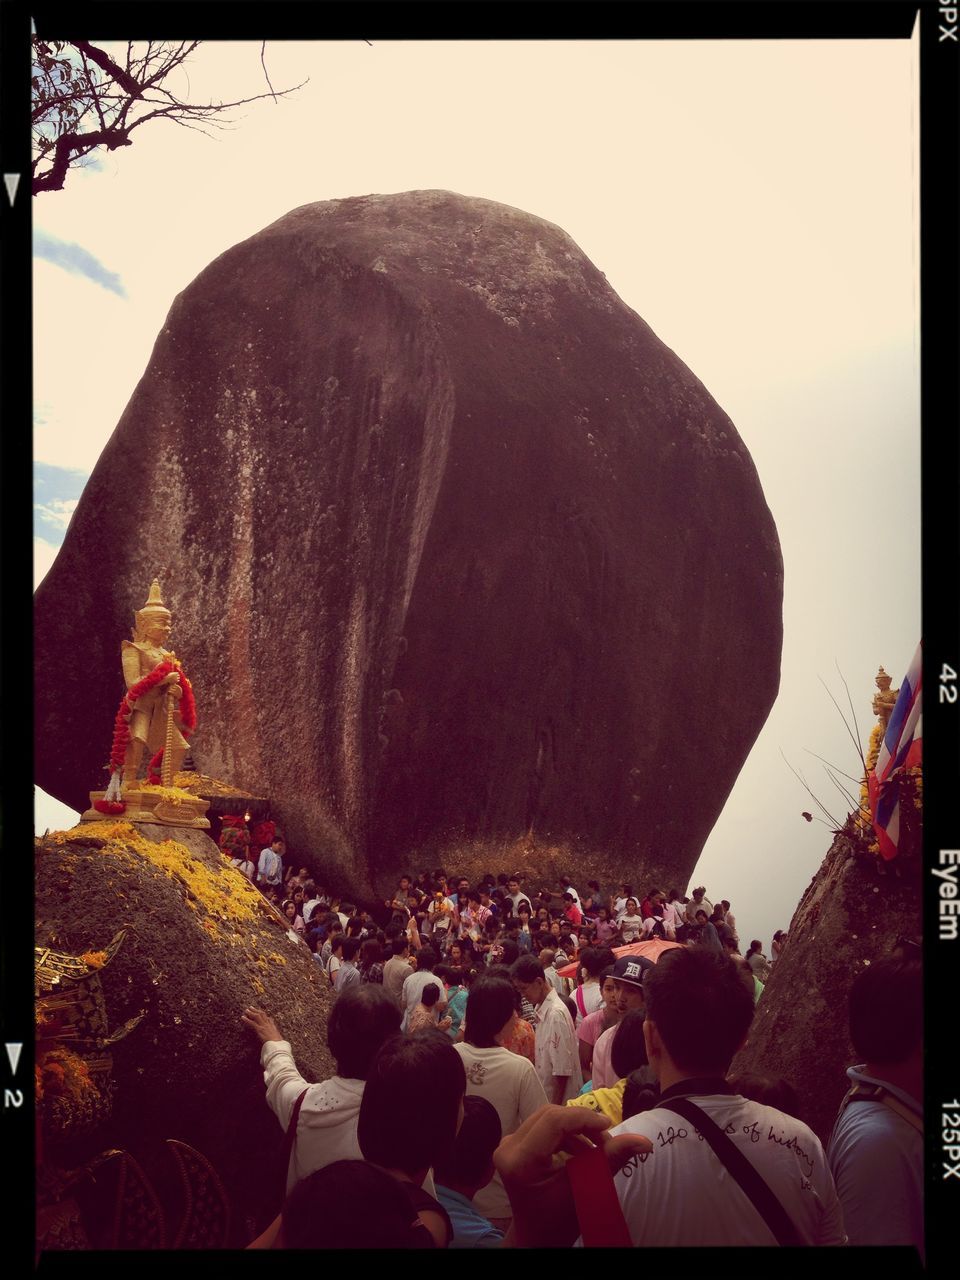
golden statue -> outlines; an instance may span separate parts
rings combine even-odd
[[[885,733],[900,690],[891,690],[892,680],[881,665],[875,680],[879,692],[873,697],[872,710],[878,717]]]
[[[128,691],[142,682],[164,663],[178,668],[167,673],[158,684],[132,699],[128,693],[128,704],[133,707],[129,722],[130,739],[123,762],[123,789],[135,786],[144,748],[149,747],[152,756],[163,750],[162,781],[169,787],[188,748],[188,743],[182,734],[183,722],[178,713],[183,694],[179,664],[174,653],[163,647],[171,632],[171,614],[162,601],[159,582],[154,578],[145,606],[136,613],[132,640],[124,640],[121,645],[123,672]]]
[[[171,613],[162,600],[159,581],[153,579],[145,606],[136,612],[132,639],[121,643],[121,660],[127,690],[115,719],[109,784],[105,792],[91,792],[91,809],[82,814],[82,821],[102,821],[104,815],[124,815],[127,821],[205,828],[210,825],[204,814],[210,803],[172,785],[189,745],[184,734],[192,732],[197,720],[192,688],[175,654],[164,647],[171,631]],[[137,780],[145,747],[151,752],[146,783]]]

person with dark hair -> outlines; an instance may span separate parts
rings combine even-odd
[[[406,1030],[410,1016],[419,1003],[423,989],[430,982],[441,985],[439,977],[433,970],[438,960],[437,952],[430,945],[424,945],[416,956],[416,971],[406,976],[401,989],[401,1004],[403,1012],[402,1030]]]
[[[736,1092],[749,1099],[774,1108],[798,1119],[802,1119],[799,1095],[793,1086],[783,1077],[776,1078],[752,1073],[728,1073],[726,1078],[728,1084]]]
[[[529,1002],[525,1001],[514,985],[510,975],[510,970],[501,965],[494,965],[487,970],[485,976],[506,978],[513,990],[514,1006],[514,1014],[497,1036],[497,1043],[512,1053],[524,1057],[533,1065],[535,1064],[535,1035],[532,1024],[524,1015],[524,1006],[529,1007]]]
[[[500,1119],[494,1107],[482,1097],[468,1094],[465,1098],[463,1120],[450,1155],[436,1170],[437,1198],[448,1213],[454,1231],[449,1248],[488,1248],[501,1246],[503,1236],[479,1210],[474,1202],[478,1192],[489,1184],[494,1175],[493,1154],[502,1137]]]
[[[598,1036],[594,1044],[591,1071],[594,1089],[610,1088],[616,1085],[618,1078],[613,1067],[612,1058],[613,1047],[620,1023],[630,1011],[645,1011],[644,974],[654,967],[653,962],[645,956],[623,955],[618,957],[613,967],[613,975],[619,1017],[613,1026]]]
[[[643,926],[643,919],[636,898],[632,896],[627,899],[625,908],[618,920],[620,931],[625,943],[632,943],[639,940]]]
[[[574,896],[570,891],[562,893],[563,912],[565,919],[575,926],[579,926],[582,922],[583,918],[582,912]]]
[[[708,919],[706,911],[702,908],[698,908],[695,912],[695,922],[698,933],[696,941],[699,946],[716,954],[723,954],[724,949],[715,925]]]
[[[348,936],[342,939],[341,948],[341,964],[335,975],[334,982],[334,991],[339,996],[345,990],[352,986],[360,985],[360,973],[355,961],[361,945],[359,938]]]
[[[260,1039],[262,1046],[260,1058],[267,1090],[266,1101],[286,1132],[297,1100],[303,1094],[287,1179],[288,1192],[298,1180],[329,1163],[342,1159],[360,1159],[360,1149],[356,1138],[360,1105],[370,1064],[382,1044],[399,1031],[400,1012],[381,987],[372,984],[351,987],[336,1000],[327,1022],[327,1044],[338,1068],[335,1077],[311,1086],[296,1068],[290,1044],[284,1040],[274,1020],[260,1009],[248,1008],[241,1019]]]
[[[705,896],[705,888],[701,886],[693,889],[690,898],[685,907],[685,922],[692,927],[697,927],[696,913],[702,909],[708,921],[713,912],[713,904]]]
[[[617,1004],[617,990],[614,974],[614,966],[610,965],[602,971],[600,982],[602,1003],[600,1008],[583,1019],[577,1029],[578,1045],[582,1072],[585,1080],[591,1079],[594,1048],[596,1043],[602,1033],[617,1025],[621,1017]]]
[[[547,1100],[535,1067],[529,1059],[511,1051],[502,1044],[503,1037],[508,1034],[515,1017],[517,993],[508,976],[496,974],[479,976],[471,987],[463,1040],[453,1046],[463,1061],[467,1079],[467,1094],[483,1098],[495,1108],[503,1134],[512,1133]],[[475,1195],[478,1211],[500,1228],[512,1217],[509,1201],[498,1176]]]
[[[787,1114],[735,1094],[724,1078],[733,1056],[744,1041],[753,1016],[753,1000],[740,971],[732,958],[697,947],[672,949],[643,975],[646,1010],[644,1033],[647,1055],[662,1090],[657,1106],[631,1118],[611,1131],[614,1135],[629,1133],[650,1138],[654,1147],[648,1158],[617,1174],[614,1182],[634,1245],[655,1246],[771,1245],[777,1241],[773,1230],[733,1176],[726,1174],[709,1141],[664,1141],[660,1135],[692,1134],[698,1120],[706,1126],[711,1119],[764,1179],[792,1223],[800,1244],[844,1244],[841,1210],[822,1146],[808,1127]],[[669,1102],[682,1098],[699,1108],[691,1117],[670,1110]]]
[[[584,1106],[608,1116],[612,1124],[619,1124],[623,1118],[623,1097],[627,1076],[648,1065],[643,1028],[645,1013],[641,1010],[633,1010],[622,1019],[612,1049],[612,1067],[617,1079],[613,1086],[606,1088],[595,1088],[568,1101],[567,1106]]]
[[[447,1037],[433,1030],[410,1035],[398,1035],[384,1042],[370,1066],[360,1108],[357,1137],[362,1157],[397,1178],[437,1247],[447,1247],[453,1233],[447,1212],[424,1187],[429,1171],[448,1160],[462,1119],[466,1081],[462,1061]]]
[[[744,958],[749,965],[751,970],[761,983],[766,983],[770,975],[770,967],[762,951],[762,944],[760,940],[752,940],[748,952]]]
[[[576,1010],[575,1019],[578,1028],[587,1016],[600,1009],[603,1004],[600,977],[605,968],[612,964],[614,959],[613,954],[608,948],[586,947],[579,957],[581,982],[574,990],[573,997]]]
[[[628,882],[621,883],[619,895],[611,895],[610,904],[610,911],[615,923],[619,923],[626,909],[626,905],[628,901],[634,894],[632,886]]]
[[[846,1070],[852,1086],[844,1099],[828,1145],[829,1164],[834,1175],[851,1245],[914,1245],[924,1257],[923,1211],[924,1159],[923,1128],[923,988],[920,952],[914,947],[912,955],[897,954],[876,960],[858,975],[851,986],[849,1001],[849,1035],[861,1063]]]
[[[377,937],[372,937],[364,940],[361,945],[359,970],[361,983],[375,983],[382,984],[384,971],[382,948],[381,944]]]
[[[337,1161],[311,1174],[292,1189],[283,1207],[280,1234],[274,1247],[305,1250],[350,1249],[402,1249],[422,1246],[426,1243],[421,1233],[425,1230],[412,1209],[408,1195],[396,1179],[374,1165],[358,1159]],[[336,1203],[336,1213],[330,1213],[331,1203]],[[434,1243],[430,1236],[429,1247]]]
[[[395,938],[390,945],[390,957],[383,966],[383,987],[402,1011],[405,1007],[401,1000],[402,987],[406,979],[413,971],[409,955],[409,944],[405,935]]]
[[[583,1082],[573,1021],[556,992],[545,979],[543,967],[532,955],[525,955],[516,960],[511,970],[511,976],[517,989],[536,1009],[535,1045],[536,1069],[549,1101],[559,1104],[578,1094]]]
[[[451,1040],[457,1040],[465,1014],[470,987],[478,975],[475,969],[467,967],[457,970],[443,966],[437,966],[438,974],[447,985],[447,1006],[446,1011],[450,1021],[447,1033]]]
[[[325,966],[325,970],[331,986],[336,990],[336,979],[343,962],[342,957],[343,946],[348,939],[346,934],[341,930],[337,931],[332,926],[328,941],[330,947],[329,956]]]
[[[412,1034],[426,1030],[434,1030],[445,1032],[449,1029],[452,1020],[448,1017],[440,1018],[441,1009],[445,1008],[445,999],[441,1005],[443,990],[442,982],[428,982],[423,988],[419,1003],[410,1014],[407,1023],[407,1032]]]
[[[511,915],[516,916],[521,902],[526,902],[529,910],[530,906],[529,897],[521,891],[519,877],[513,874],[507,882],[507,892],[504,905]]]

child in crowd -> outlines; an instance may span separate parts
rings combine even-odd
[[[453,1022],[450,1016],[440,1018],[441,1008],[441,990],[437,983],[430,982],[422,990],[420,1001],[410,1015],[407,1028],[408,1033],[426,1030],[448,1031]]]

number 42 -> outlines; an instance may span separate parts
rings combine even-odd
[[[957,674],[952,667],[944,663],[940,674],[939,703],[957,703]]]

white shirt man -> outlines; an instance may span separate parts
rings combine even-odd
[[[578,1095],[583,1083],[577,1039],[572,1017],[556,992],[546,980],[542,966],[530,956],[523,956],[516,963],[512,972],[515,985],[523,996],[535,1006],[537,1014],[535,1030],[535,1067],[549,1102],[561,1104]]]
[[[510,903],[510,911],[513,916],[517,915],[520,903],[525,901],[530,907],[530,901],[528,896],[521,891],[519,882],[516,878],[512,878],[508,883],[508,890],[505,901]]]
[[[753,1012],[753,999],[732,959],[697,948],[682,948],[671,952],[642,979],[647,1011],[644,1033],[648,1057],[661,1085],[660,1105],[630,1118],[609,1131],[611,1135],[636,1134],[650,1139],[652,1151],[631,1158],[613,1179],[633,1245],[649,1246],[776,1245],[772,1229],[691,1121],[662,1105],[674,1097],[686,1097],[707,1114],[751,1163],[781,1203],[804,1245],[840,1245],[846,1243],[840,1206],[823,1148],[811,1129],[793,1117],[733,1093],[723,1080],[733,1054],[745,1038]]]
[[[696,913],[700,910],[705,911],[708,921],[712,916],[714,908],[702,890],[695,890],[685,908],[685,920],[688,925],[697,927]]]
[[[231,859],[231,865],[235,867],[252,882],[255,878],[257,868],[255,863],[248,858],[235,858]]]

